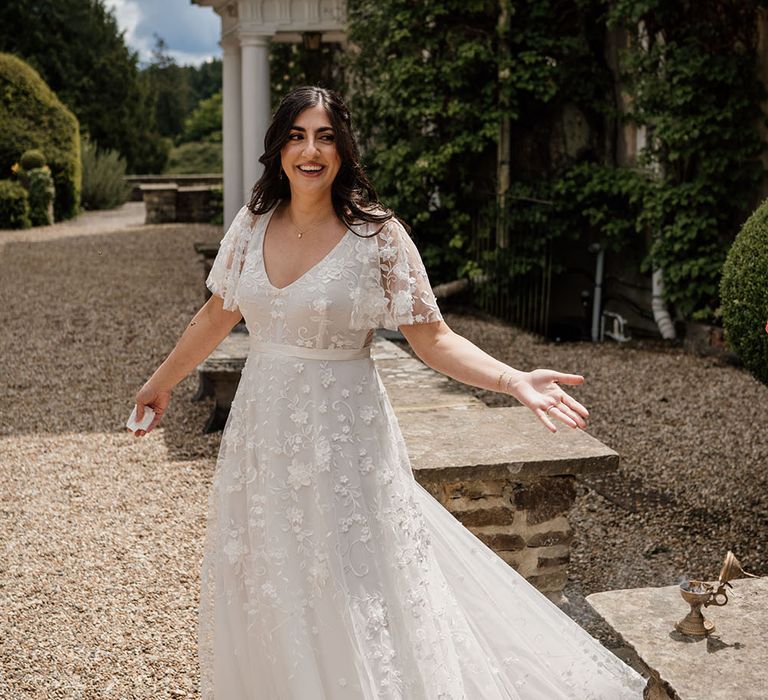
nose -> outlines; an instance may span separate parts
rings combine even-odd
[[[315,144],[314,138],[310,137],[305,140],[303,152],[305,157],[316,154],[319,151]]]

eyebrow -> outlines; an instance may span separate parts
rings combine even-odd
[[[333,131],[333,128],[329,126],[323,126],[316,129],[315,133],[319,133],[325,131]],[[290,128],[293,130],[297,130],[302,132],[306,132],[306,129],[303,127],[294,125]]]

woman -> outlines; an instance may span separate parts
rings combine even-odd
[[[244,316],[250,335],[250,350],[224,432],[209,500],[198,629],[202,697],[220,700],[366,700],[374,698],[413,700],[602,698],[609,700],[641,697],[644,680],[594,640],[459,523],[415,481],[396,419],[369,353],[374,328],[400,329],[419,357],[430,367],[467,384],[512,394],[553,431],[555,419],[572,428],[585,428],[586,409],[559,386],[582,383],[583,377],[546,370],[520,371],[501,363],[455,333],[443,321],[418,252],[401,223],[381,205],[361,169],[347,109],[337,94],[315,86],[292,90],[282,101],[265,136],[264,173],[225,235],[207,281],[213,295],[191,321],[175,348],[135,397],[140,420],[147,405],[157,412],[147,431],[154,429],[168,404],[172,388],[202,361]]]

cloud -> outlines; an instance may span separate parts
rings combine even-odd
[[[125,31],[126,43],[137,52],[142,63],[149,62],[155,43],[155,33],[168,44],[168,53],[180,64],[198,64],[221,53],[218,43],[220,30],[220,20],[211,8],[194,5],[188,0],[105,0],[106,6],[114,11],[120,29]]]

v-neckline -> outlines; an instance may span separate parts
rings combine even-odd
[[[318,261],[290,283],[282,287],[276,287],[271,281],[267,270],[264,249],[267,229],[272,216],[282,201],[281,199],[269,212],[265,214],[265,219],[261,229],[261,240],[259,245],[261,254],[261,263],[266,282],[271,289],[278,291],[284,291],[296,284],[325,262],[342,244],[346,239],[350,229],[347,229],[338,242]]]

